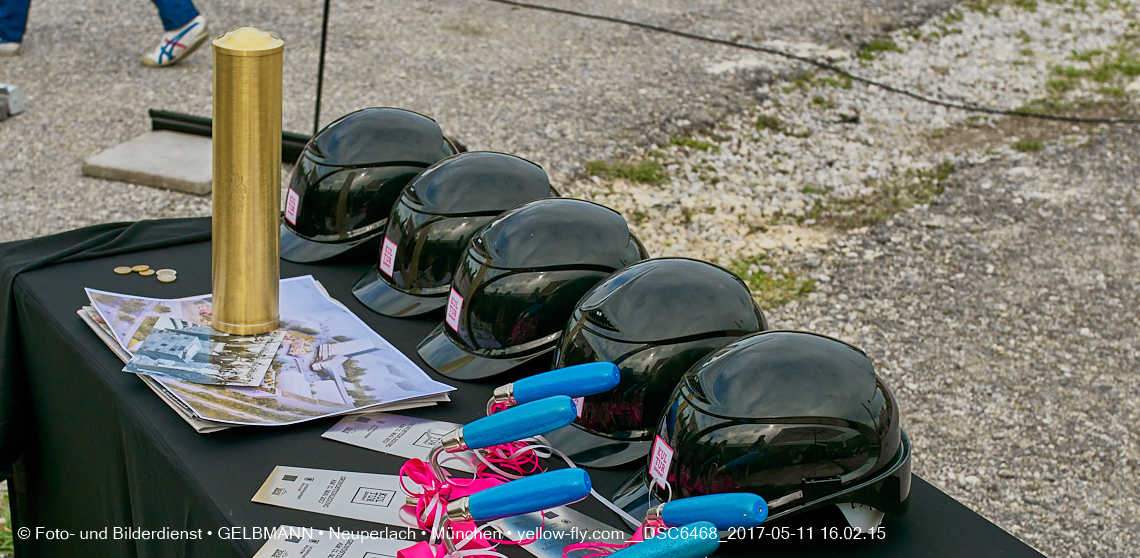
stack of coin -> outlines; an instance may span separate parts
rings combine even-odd
[[[177,276],[177,271],[173,269],[161,269],[156,271],[152,269],[147,265],[139,265],[131,266],[121,266],[114,268],[114,273],[124,275],[134,273],[144,276],[148,276],[157,275],[157,279],[161,282],[167,283],[175,281]]]

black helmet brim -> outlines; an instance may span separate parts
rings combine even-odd
[[[767,517],[767,523],[790,515],[829,505],[853,502],[867,505],[893,516],[904,515],[908,509],[911,484],[911,443],[903,430],[899,449],[890,465],[874,476],[862,482],[819,498],[782,510]],[[645,517],[647,510],[661,503],[646,482],[647,476],[645,465],[623,483],[615,492],[611,501],[632,517]],[[630,524],[634,529],[638,526]]]
[[[383,228],[378,228],[377,233],[346,241],[334,243],[317,242],[303,238],[290,230],[283,224],[280,227],[280,257],[290,262],[306,264],[327,260],[344,253],[366,242],[379,234],[383,234]]]
[[[564,453],[577,465],[598,468],[608,468],[617,467],[646,457],[652,448],[652,440],[622,440],[599,435],[586,430],[575,423],[543,435],[551,445]]]
[[[399,290],[390,284],[382,277],[377,268],[373,267],[353,286],[352,293],[360,302],[370,309],[383,315],[391,317],[408,317],[420,315],[437,310],[446,306],[448,299],[447,293],[432,297],[413,295]]]
[[[512,358],[491,358],[473,353],[457,345],[445,332],[445,325],[441,323],[421,341],[417,348],[417,352],[427,365],[440,374],[459,380],[470,380],[486,378],[501,374],[536,358],[550,353],[555,347],[555,343],[549,343],[542,349]]]

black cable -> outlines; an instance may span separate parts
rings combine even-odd
[[[1076,123],[1097,124],[1140,124],[1140,119],[1088,118],[1054,115],[999,109],[975,105],[950,102],[930,97],[908,90],[852,74],[841,68],[826,62],[770,48],[739,43],[695,34],[654,25],[607,16],[509,0],[486,0],[491,2],[518,7],[619,24],[704,42],[779,56],[815,66],[822,69],[833,72],[853,81],[880,88],[889,92],[910,97],[926,103],[966,111],[997,115],[1023,117]]]
[[[319,130],[319,123],[325,61],[330,3],[331,0],[325,0],[322,24],[322,30],[320,46],[318,76],[316,94],[314,123],[313,124],[313,137],[316,136]]]

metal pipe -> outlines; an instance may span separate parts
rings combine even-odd
[[[241,335],[265,333],[279,326],[279,233],[283,55],[284,43],[268,33],[245,26],[214,40],[213,202],[212,272],[213,294],[213,328],[223,332]]]
[[[322,22],[322,29],[319,58],[314,120],[313,125],[313,131],[312,135],[315,137],[319,131],[319,123],[321,107],[321,101],[323,85],[323,78],[327,41],[329,14],[331,0],[325,0]]]

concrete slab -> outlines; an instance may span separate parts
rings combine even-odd
[[[199,195],[209,194],[212,189],[212,139],[203,137],[167,131],[152,131],[95,155],[84,162],[82,169],[83,175],[179,191]]]

